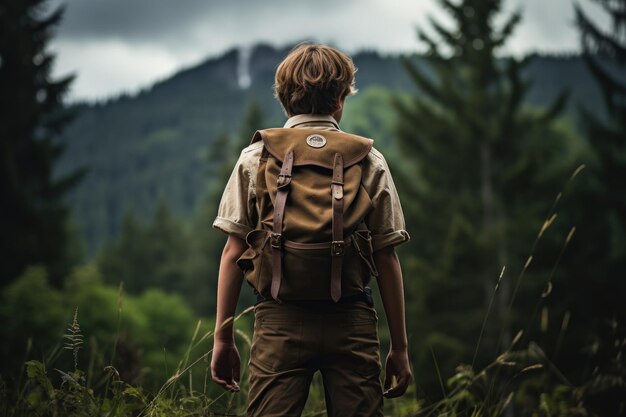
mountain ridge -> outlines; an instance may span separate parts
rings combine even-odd
[[[259,44],[249,51],[249,87],[241,88],[242,49],[234,48],[217,57],[209,58],[194,66],[188,67],[133,94],[126,94],[95,103],[81,102],[74,105],[79,114],[65,133],[67,147],[55,171],[60,175],[79,166],[89,166],[90,170],[83,181],[67,196],[74,218],[86,240],[89,256],[93,255],[105,239],[116,236],[124,212],[131,210],[141,219],[150,217],[159,199],[165,200],[179,215],[190,216],[209,186],[207,154],[208,145],[219,135],[236,133],[246,107],[252,100],[260,105],[267,126],[281,126],[285,119],[280,106],[273,97],[271,89],[275,68],[291,47],[276,48],[267,44]],[[534,82],[525,101],[532,106],[544,106],[552,100],[565,88],[571,86],[568,110],[571,117],[576,104],[583,101],[591,108],[599,107],[601,98],[580,56],[573,55],[559,56],[533,55],[525,72]],[[416,90],[402,65],[402,59],[411,59],[423,65],[424,56],[416,54],[383,55],[374,51],[365,51],[352,55],[357,68],[357,86],[361,91],[347,104],[358,106],[359,101],[368,99],[368,89],[383,89],[392,94],[414,94]],[[372,114],[389,114],[388,103],[370,96]],[[341,125],[346,130],[359,124],[354,118],[359,116],[352,113]],[[382,127],[379,135],[392,135],[390,129]]]

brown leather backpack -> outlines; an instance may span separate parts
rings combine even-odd
[[[372,140],[344,132],[294,128],[275,128],[255,132],[252,142],[264,141],[256,181],[257,206],[259,213],[257,228],[245,237],[249,247],[237,261],[249,283],[263,296],[280,302],[294,300],[332,300],[336,302],[343,296],[361,293],[372,275],[378,275],[372,257],[371,235],[365,226],[364,219],[373,206],[370,198],[361,181],[363,159],[367,156],[373,144]]]

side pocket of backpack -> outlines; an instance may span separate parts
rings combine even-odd
[[[372,245],[371,232],[366,229],[361,230],[357,230],[353,233],[353,237],[358,254],[368,268],[371,275],[377,277],[378,273],[373,257],[373,249]]]
[[[258,291],[261,292],[259,279],[263,266],[264,251],[269,239],[269,235],[266,231],[260,230],[252,230],[246,237],[246,241],[248,247],[241,256],[237,259],[236,263],[243,272],[246,280],[250,285]]]

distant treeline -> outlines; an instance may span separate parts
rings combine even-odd
[[[279,105],[272,96],[272,88],[274,69],[288,50],[259,45],[252,50],[249,68],[251,86],[241,89],[238,82],[239,50],[232,50],[217,58],[210,59],[195,67],[187,69],[133,96],[123,96],[94,104],[76,104],[77,118],[64,133],[68,146],[56,169],[57,175],[68,172],[80,166],[89,170],[82,182],[71,192],[68,201],[72,208],[74,218],[85,239],[89,256],[93,256],[105,240],[117,236],[125,211],[131,211],[142,221],[151,216],[159,200],[163,200],[177,213],[186,217],[190,216],[215,179],[209,175],[208,147],[219,135],[237,133],[246,107],[255,102],[263,111],[265,126],[281,126],[285,119]],[[342,129],[372,137],[379,148],[385,148],[394,137],[391,129],[395,116],[388,99],[390,93],[414,94],[416,89],[402,65],[403,56],[386,56],[371,51],[355,54],[354,60],[358,68],[357,83],[360,93],[349,99]],[[557,56],[532,55],[523,75],[533,82],[524,100],[528,105],[540,107],[546,105],[565,89],[570,91],[566,115],[570,121],[576,118],[575,108],[580,102],[592,110],[601,107],[601,96],[581,58],[575,55]],[[431,71],[422,56],[411,56],[428,75]]]

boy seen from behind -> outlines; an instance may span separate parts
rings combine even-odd
[[[239,391],[240,358],[228,319],[233,317],[244,278],[256,292],[255,321],[249,364],[248,416],[301,416],[314,372],[322,373],[328,416],[382,416],[383,397],[391,398],[403,395],[412,379],[406,334],[402,272],[394,247],[408,240],[401,206],[389,168],[382,154],[372,146],[372,140],[344,132],[339,127],[346,97],[355,93],[355,66],[347,55],[331,47],[317,44],[301,44],[291,51],[276,71],[274,91],[288,118],[283,128],[257,130],[250,146],[243,149],[225,189],[213,226],[229,235],[222,254],[218,279],[216,325],[211,368],[213,380],[228,391]],[[368,284],[372,276],[376,277],[389,326],[391,345],[385,363],[385,383],[380,382],[381,365],[377,325],[378,319]]]

